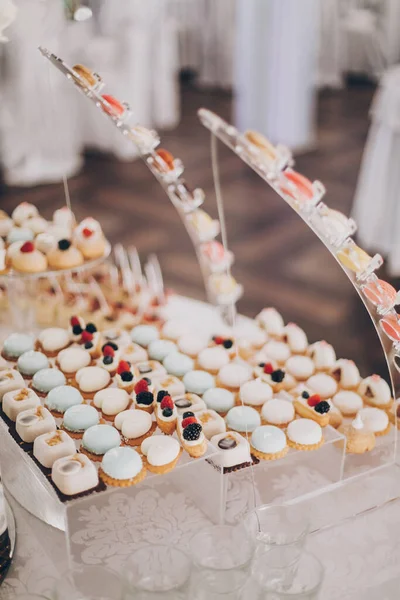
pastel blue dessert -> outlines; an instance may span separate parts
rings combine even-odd
[[[88,428],[83,434],[82,443],[82,447],[92,454],[100,456],[105,454],[110,449],[120,446],[121,440],[119,432],[113,426],[105,424],[99,424]]]
[[[67,409],[64,414],[63,419],[63,428],[74,433],[80,433],[85,431],[90,427],[99,424],[99,413],[93,406],[84,404],[78,404]]]
[[[261,421],[260,414],[253,408],[246,406],[235,406],[229,410],[226,419],[227,426],[231,429],[238,432],[252,432],[261,425]]]
[[[14,358],[18,358],[26,352],[33,350],[34,346],[34,339],[32,335],[21,333],[13,333],[5,339],[3,346],[3,353],[5,357]]]
[[[141,458],[137,451],[128,447],[117,447],[106,452],[102,460],[101,467],[102,471],[111,478],[119,480],[129,480],[134,478],[143,470],[143,463]]]
[[[177,347],[175,343],[171,341],[167,340],[155,340],[149,344],[148,349],[148,354],[151,359],[159,361],[163,361],[169,354],[176,351]]]
[[[49,393],[54,387],[62,386],[66,384],[66,379],[64,375],[60,370],[53,368],[46,368],[37,372],[33,377],[32,381],[32,385],[34,389],[42,393]]]
[[[63,413],[69,408],[83,403],[83,398],[78,389],[67,385],[62,385],[53,388],[48,394],[45,401],[46,407],[51,411]]]
[[[213,376],[205,371],[199,370],[190,371],[184,375],[183,380],[184,385],[187,392],[196,394],[201,395],[205,393],[208,389],[215,387],[215,380]]]
[[[146,347],[152,342],[159,339],[159,332],[157,328],[153,326],[149,325],[138,325],[131,330],[131,338],[133,342],[138,344],[144,347]]]
[[[17,363],[17,367],[21,374],[28,376],[32,376],[38,371],[49,367],[49,362],[47,356],[41,352],[30,350],[28,352],[24,352],[18,359]]]
[[[230,391],[223,388],[211,388],[204,393],[203,398],[208,408],[214,410],[219,413],[226,413],[233,407],[235,403],[235,399],[234,395]]]
[[[164,359],[163,364],[168,373],[178,377],[182,377],[194,368],[194,363],[193,359],[186,355],[178,352],[173,352]]]
[[[20,241],[32,241],[34,238],[34,233],[30,229],[26,228],[15,227],[10,230],[7,236],[7,240],[8,244]]]

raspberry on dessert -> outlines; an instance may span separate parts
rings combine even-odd
[[[164,397],[169,396],[170,396],[169,392],[165,390],[160,390],[157,395],[157,402],[160,403],[163,399]]]
[[[195,441],[199,439],[202,431],[202,427],[199,423],[195,422],[197,423],[192,423],[187,426],[183,431],[182,435],[185,440],[190,441]]]
[[[24,253],[29,253],[34,251],[35,249],[33,242],[29,241],[27,241],[21,246],[20,251]]]
[[[188,417],[182,420],[181,424],[183,429],[184,429],[192,423],[197,423],[196,417],[194,416],[190,416],[192,417]]]
[[[326,401],[321,401],[314,407],[315,411],[319,413],[320,414],[324,414],[330,411],[330,406],[328,402]]]
[[[148,391],[141,391],[143,392],[139,392],[136,396],[136,400],[138,404],[143,404],[147,406],[151,405],[154,399],[154,397],[152,393]]]
[[[148,382],[144,379],[140,379],[136,384],[134,390],[136,394],[140,394],[142,392],[148,391]]]
[[[97,332],[97,330],[96,326],[92,323],[88,323],[85,329],[91,333],[93,333]]]
[[[186,418],[195,416],[194,412],[190,411],[185,411],[182,416],[184,420]]]
[[[321,397],[317,394],[313,394],[312,396],[308,396],[307,401],[307,402],[310,407],[315,407],[320,401],[321,403]]]
[[[283,370],[279,369],[275,370],[271,373],[271,380],[276,383],[280,383],[284,380],[285,376],[285,372]]]
[[[65,251],[69,249],[71,245],[71,241],[67,239],[60,239],[58,243],[58,247],[61,251]]]
[[[130,370],[130,363],[126,361],[121,360],[118,365],[117,369],[117,373],[121,375],[124,372],[129,372]]]
[[[120,376],[122,381],[127,382],[131,382],[133,379],[133,374],[129,371],[125,371],[120,374]]]
[[[171,396],[167,395],[169,396],[164,396],[164,397],[161,402],[160,407],[161,405],[161,409],[168,408],[174,409],[174,404],[172,399]]]
[[[164,417],[168,417],[172,416],[173,412],[174,411],[170,408],[165,408],[164,410],[163,408],[162,414]]]
[[[92,236],[94,232],[94,231],[86,227],[82,231],[83,236],[88,238]]]
[[[87,331],[82,331],[82,342],[86,343],[87,342],[91,342],[93,339],[93,334]]]
[[[115,354],[115,352],[113,348],[109,345],[105,345],[104,347],[103,345],[103,355],[106,356],[112,356],[112,358]],[[93,334],[88,334],[91,335]],[[83,337],[83,334],[82,335]]]
[[[78,317],[76,316],[72,316],[70,320],[70,323],[71,327],[77,326],[79,325],[80,327],[80,321]]]
[[[263,370],[265,374],[269,374],[270,375],[274,372],[274,368],[272,364],[270,363],[264,363],[263,366]]]

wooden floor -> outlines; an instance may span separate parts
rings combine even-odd
[[[339,268],[322,245],[288,206],[225,147],[220,147],[220,162],[230,246],[236,256],[234,275],[245,287],[245,294],[238,307],[243,313],[253,316],[264,306],[275,305],[287,320],[294,320],[304,327],[311,340],[326,339],[335,345],[338,355],[355,359],[364,371],[385,373],[382,356],[375,332],[355,292]],[[141,162],[121,163],[109,157],[89,155],[83,172],[69,182],[74,211],[80,216],[92,215],[100,219],[111,241],[136,245],[143,256],[155,251],[160,259],[167,285],[186,295],[203,298],[202,282],[191,244],[172,207],[158,184]],[[349,214],[355,189],[362,152],[368,128],[368,112],[374,88],[364,85],[354,85],[342,92],[323,92],[320,98],[318,114],[318,149],[297,158],[297,169],[312,179],[320,179],[328,190],[326,201],[331,206]],[[188,184],[203,187],[207,196],[204,208],[212,214],[216,214],[209,150],[209,135],[197,119],[196,109],[204,105],[230,120],[231,99],[227,94],[203,93],[187,88],[182,95],[183,118],[178,128],[162,135],[162,145],[184,160]],[[63,203],[62,185],[51,185],[27,189],[13,188],[0,190],[0,207],[10,210],[22,200],[35,202],[46,216]]]

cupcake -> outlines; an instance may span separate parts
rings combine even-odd
[[[4,340],[2,352],[2,357],[10,361],[16,361],[24,353],[30,351],[34,349],[34,338],[30,334],[20,333],[13,333]]]
[[[290,422],[294,420],[295,414],[293,403],[287,400],[279,398],[272,398],[263,405],[261,411],[261,420],[263,425],[273,425],[283,429],[287,427]]]
[[[131,338],[132,342],[136,343],[143,347],[147,348],[151,342],[159,339],[159,333],[158,329],[154,326],[150,325],[138,325],[132,329],[131,334]]]
[[[359,387],[358,392],[362,397],[365,403],[370,406],[389,410],[393,402],[390,388],[386,381],[378,375],[372,375],[362,380]]]
[[[325,400],[334,396],[337,391],[337,384],[334,378],[324,373],[317,373],[309,378],[306,383],[307,387],[311,389],[314,393],[319,395],[321,399]]]
[[[84,432],[90,427],[99,424],[100,419],[98,411],[93,406],[85,404],[79,404],[72,406],[65,411],[61,427],[73,438],[78,439],[82,437]]]
[[[241,386],[252,378],[252,372],[250,367],[244,363],[233,362],[224,366],[219,370],[217,378],[217,386],[225,388],[234,393],[238,392]]]
[[[342,390],[333,396],[332,401],[334,405],[346,417],[355,417],[359,410],[363,408],[363,401],[360,395],[355,392],[348,390]]]
[[[230,361],[229,353],[221,344],[216,346],[203,349],[199,354],[197,358],[197,363],[199,368],[208,372],[214,375],[216,375],[222,367],[226,366]]]
[[[66,386],[66,379],[63,373],[59,369],[53,368],[45,368],[35,373],[32,379],[32,388],[39,396],[44,397],[53,389],[59,386]]]
[[[49,362],[47,356],[43,353],[32,350],[29,351],[24,353],[18,358],[17,365],[17,369],[25,379],[31,379],[35,373],[42,369],[49,368]]]
[[[71,386],[66,385],[62,385],[52,389],[48,394],[45,401],[45,406],[49,409],[53,416],[60,417],[64,414],[67,409],[73,406],[83,404],[83,397],[77,389]]]
[[[95,466],[87,456],[80,454],[71,454],[70,456],[62,457],[55,461],[52,467],[51,479],[59,491],[66,496],[74,496],[88,491],[97,487],[99,482],[97,470]]]
[[[287,360],[285,364],[285,371],[290,375],[300,382],[306,381],[310,377],[314,374],[315,368],[313,360],[309,357],[300,355],[294,355]]]
[[[2,409],[4,413],[11,421],[15,422],[18,414],[26,410],[35,408],[41,405],[40,399],[34,391],[28,388],[22,388],[20,389],[10,391],[4,394],[2,401]]]
[[[42,466],[50,469],[56,460],[60,459],[73,454],[76,452],[75,444],[71,437],[64,431],[55,431],[51,432],[45,433],[35,438],[33,448],[33,455]]]
[[[37,349],[44,353],[49,357],[56,357],[59,352],[70,345],[70,339],[68,330],[56,327],[52,327],[43,330],[39,335],[36,343]]]
[[[107,485],[115,487],[128,487],[136,484],[143,480],[146,474],[146,470],[141,457],[134,449],[125,447],[118,447],[107,451],[103,457],[99,471],[99,475],[102,481]]]
[[[203,432],[205,436],[208,440],[215,436],[226,432],[226,424],[224,418],[219,414],[215,411],[211,409],[205,409],[195,413],[192,411],[188,410],[182,413],[182,418],[188,418],[186,417],[196,416],[197,420],[202,426]]]
[[[247,382],[241,387],[239,395],[241,401],[246,405],[259,409],[268,401],[272,399],[273,393],[271,386],[269,384],[262,381],[260,377],[256,379]]]
[[[365,427],[373,432],[376,436],[380,436],[384,435],[388,433],[390,429],[390,425],[389,418],[386,412],[378,408],[368,407],[361,409],[356,416],[360,416],[363,422]]]
[[[352,390],[356,391],[358,387],[361,380],[360,374],[358,369],[354,361],[346,359],[339,359],[331,369],[330,374],[336,381],[340,388],[347,390]]]
[[[261,460],[275,460],[284,457],[287,453],[289,448],[288,447],[286,437],[284,433],[280,428],[270,425],[263,425],[256,428],[251,435],[250,444],[251,453],[257,458]]]
[[[56,363],[59,368],[67,378],[73,378],[79,369],[89,366],[91,363],[92,359],[88,351],[80,347],[69,347],[59,352],[57,356]]]
[[[222,416],[225,416],[230,409],[234,407],[235,403],[235,397],[233,393],[228,390],[224,388],[211,388],[205,392],[203,396],[203,399],[206,404],[207,408],[214,410]]]
[[[276,309],[272,308],[265,308],[256,316],[256,322],[266,331],[269,336],[277,339],[281,339],[283,335],[284,326],[284,322],[282,317]]]
[[[74,241],[78,249],[86,260],[96,259],[104,255],[106,248],[106,241],[99,222],[92,218],[85,218],[73,231]]]
[[[144,440],[141,445],[141,451],[146,460],[146,467],[150,472],[158,474],[164,474],[171,471],[176,465],[182,452],[179,442],[173,438],[159,435],[155,435]]]
[[[56,423],[54,418],[48,410],[40,405],[35,407],[21,412],[17,415],[16,422],[16,432],[23,441],[27,443],[33,443],[36,437],[45,433],[54,432],[56,431]]]
[[[128,409],[132,402],[128,393],[122,389],[110,387],[99,391],[95,394],[92,402],[93,406],[101,411],[105,420],[113,421],[118,414]]]
[[[47,270],[47,257],[35,248],[35,244],[31,241],[27,241],[11,256],[11,267],[17,271],[24,273],[39,273]]]
[[[228,472],[251,465],[250,446],[246,438],[236,432],[223,432],[212,436],[211,441],[212,445],[220,451],[217,456],[212,458],[212,462],[224,470],[224,472]]]
[[[75,376],[75,383],[85,399],[93,399],[95,393],[108,387],[111,382],[110,374],[103,368],[96,366],[89,366],[78,370]]]
[[[120,413],[115,417],[114,426],[120,431],[125,443],[131,446],[140,446],[144,439],[145,439],[153,434],[157,425],[149,413],[139,410],[126,410]]]
[[[186,391],[190,393],[202,396],[208,389],[215,387],[215,380],[213,376],[205,371],[199,370],[194,370],[185,374],[183,378],[183,382],[185,386]]]
[[[57,270],[69,269],[77,267],[83,264],[84,260],[83,256],[79,249],[71,245],[71,241],[67,239],[62,239],[58,241],[57,247],[50,251],[47,255],[48,263],[50,268]]]
[[[322,429],[321,429],[320,425],[313,420],[306,418],[301,418],[291,422],[288,426],[287,431],[287,437],[289,446],[299,450],[313,450],[319,448],[323,443]]]
[[[100,424],[88,428],[83,434],[81,448],[81,452],[85,454],[91,459],[95,461],[100,461],[105,453],[112,448],[119,447],[121,443],[121,438],[119,432],[113,426],[105,424]]]
[[[323,340],[315,343],[309,346],[307,351],[307,355],[313,360],[316,371],[321,371],[328,372],[332,370],[336,362],[336,354],[334,348],[329,344]]]
[[[374,433],[364,425],[364,422],[359,414],[352,422],[350,426],[345,430],[346,440],[346,453],[361,454],[374,449],[376,443],[376,439]]]
[[[227,429],[239,432],[240,433],[247,434],[253,432],[255,428],[261,425],[261,420],[259,412],[253,408],[248,406],[236,406],[229,410],[229,411],[225,418]]]

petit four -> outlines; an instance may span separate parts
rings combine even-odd
[[[286,436],[280,428],[270,425],[261,425],[254,430],[251,436],[250,445],[251,453],[257,458],[264,460],[275,460],[284,457],[287,453],[289,448],[288,448]]]
[[[257,323],[264,329],[265,329],[268,335],[274,338],[281,339],[282,335],[283,335],[284,323],[283,319],[279,312],[274,308],[265,308],[257,315],[256,319]]]
[[[313,199],[314,191],[312,182],[304,176],[291,168],[287,168],[282,174],[281,183],[281,191],[296,202],[301,204],[309,202]]]
[[[3,346],[2,355],[6,360],[15,361],[24,353],[30,351],[34,349],[34,339],[31,335],[27,334],[19,333],[13,333],[4,340]]]
[[[49,267],[57,270],[74,268],[83,264],[84,258],[80,250],[74,246],[71,245],[71,241],[68,239],[60,239],[58,242],[56,247],[48,252],[47,256]]]
[[[25,443],[32,443],[35,439],[35,438],[42,434],[56,431],[56,423],[54,418],[51,414],[49,410],[41,406],[37,406],[21,412],[17,415],[16,422],[16,432]]]
[[[263,382],[261,378],[257,378],[257,379],[249,381],[243,384],[240,390],[239,396],[241,401],[246,405],[252,406],[256,408],[260,408],[266,402],[272,399],[273,394],[272,387],[267,383]]]
[[[144,358],[139,358],[135,360],[129,359],[132,362],[137,362],[140,360],[147,360],[147,352],[142,348],[136,344],[131,343],[131,338],[128,332],[123,329],[115,328],[110,328],[102,331],[101,335],[105,343],[112,342],[117,345],[120,350],[124,352],[125,357],[125,352],[128,354],[132,352],[140,350],[140,354]],[[131,346],[130,350],[127,346]]]
[[[6,393],[14,390],[18,390],[24,388],[25,384],[24,379],[18,371],[11,369],[6,369],[1,371],[0,372],[0,402]]]
[[[235,405],[235,397],[233,393],[228,390],[224,388],[211,388],[205,392],[203,396],[203,399],[207,406],[207,408],[214,410],[222,416],[225,416],[230,409]]]
[[[165,395],[158,401],[161,396],[162,395],[158,395],[156,404],[155,409],[155,413],[157,424],[159,428],[164,434],[171,435],[173,434],[176,428],[178,413],[173,400],[170,395]]]
[[[93,359],[101,356],[102,352],[102,335],[97,330],[96,326],[92,323],[88,323],[85,328],[82,332],[80,342]],[[113,348],[119,348],[111,342],[107,342],[107,345]]]
[[[340,410],[333,404],[332,400],[328,399],[327,401],[330,406],[329,417],[329,425],[336,429],[337,429],[342,425],[343,421],[343,416]]]
[[[2,210],[0,210],[0,236],[2,237],[6,237],[13,226],[13,219],[9,218],[6,212]]]
[[[31,241],[34,239],[34,235],[32,231],[28,228],[17,227],[13,227],[8,233],[7,238],[7,243],[10,246],[17,242],[21,242],[23,243],[27,241]],[[22,245],[21,243],[18,247],[18,251]]]
[[[137,484],[144,479],[146,472],[141,456],[134,449],[126,447],[119,447],[108,450],[103,457],[99,471],[99,475],[103,482],[110,486],[121,487],[126,487]]]
[[[49,224],[43,217],[37,216],[36,217],[32,217],[23,222],[21,226],[31,229],[36,236],[47,231]]]
[[[90,427],[99,424],[100,419],[98,411],[93,406],[86,404],[79,404],[71,407],[66,410],[63,416],[62,426],[60,426],[74,438],[81,438],[84,432]]]
[[[310,394],[306,391],[296,397],[293,402],[293,405],[297,414],[302,417],[316,421],[322,428],[329,424],[329,417],[330,405],[327,401],[322,399],[318,394]]]
[[[54,484],[59,490],[63,494],[67,496],[73,496],[87,491],[97,487],[99,482],[97,470],[95,466],[87,456],[80,454],[70,454],[72,455],[60,458],[53,463],[51,477]]]
[[[211,409],[205,409],[207,410],[202,410],[195,413],[190,410],[187,411],[182,414],[183,418],[186,418],[195,415],[202,426],[204,434],[209,441],[213,436],[226,432],[226,424],[224,418],[219,414],[215,411]]]
[[[203,243],[213,240],[218,234],[220,230],[220,226],[218,221],[214,220],[204,211],[200,209],[197,209],[187,217],[191,225],[199,239],[199,241]]]
[[[51,468],[56,460],[74,454],[76,451],[74,440],[65,432],[60,430],[42,434],[35,438],[33,448],[33,454],[40,464],[46,468]]]
[[[313,450],[319,448],[323,443],[322,427],[313,420],[306,418],[301,418],[291,422],[286,430],[288,441],[288,445],[299,450]]]
[[[109,387],[108,388],[98,391],[94,396],[92,403],[94,407],[100,409],[104,418],[107,420],[114,420],[115,416],[129,407],[131,403],[131,399],[129,395],[125,390],[119,388]]]
[[[108,342],[101,347],[102,355],[99,359],[96,364],[100,367],[106,370],[112,378],[116,374],[118,366],[120,359],[120,354],[118,346],[112,342]]]
[[[42,330],[37,339],[37,349],[41,351],[50,357],[55,357],[62,350],[70,345],[70,338],[68,330],[66,329],[55,327]]]
[[[296,386],[296,381],[293,376],[289,374],[285,371],[279,368],[275,368],[273,364],[268,362],[267,363],[261,362],[254,369],[254,375],[262,381],[270,386],[275,394],[282,390],[289,390]]]
[[[157,328],[151,325],[138,325],[132,329],[131,334],[131,340],[139,345],[144,347],[148,347],[150,343],[158,339],[159,339],[159,332]]]
[[[36,392],[40,396],[45,397],[52,389],[57,387],[66,385],[66,379],[63,373],[59,369],[53,368],[45,368],[35,373],[32,379],[32,387]]]
[[[363,401],[360,395],[355,392],[348,390],[341,390],[332,397],[332,401],[334,405],[346,417],[351,417],[356,415],[361,408],[363,408]]]
[[[358,413],[362,420],[366,428],[370,430],[377,436],[385,435],[389,432],[390,426],[389,418],[387,414],[384,410],[377,408],[370,407],[366,407],[361,409]]]
[[[285,364],[285,371],[289,374],[293,376],[297,381],[305,381],[314,374],[315,368],[314,363],[310,357],[299,355],[294,355],[287,360]]]
[[[255,428],[261,425],[261,420],[259,412],[253,408],[248,406],[234,406],[227,414],[225,420],[228,429],[242,433],[249,433],[253,432]]]
[[[104,424],[100,424],[87,428],[82,437],[81,451],[94,461],[99,461],[106,452],[112,448],[120,446],[121,442],[121,438],[117,429],[110,425]]]
[[[350,390],[356,390],[358,387],[361,379],[359,371],[354,361],[346,359],[339,359],[331,369],[330,374],[337,382],[339,386],[343,389]]]
[[[144,440],[141,445],[141,451],[146,459],[146,466],[149,471],[153,473],[160,474],[166,473],[170,471],[176,466],[182,451],[179,443],[176,439],[159,435],[155,435]]]
[[[122,351],[122,355],[123,359],[133,364],[146,361],[148,358],[148,354],[146,350],[137,344],[132,342],[125,346]],[[103,334],[104,336],[104,331]]]
[[[35,239],[35,245],[36,249],[46,255],[56,247],[57,241],[53,235],[49,233],[39,233]]]
[[[325,400],[334,396],[337,390],[337,384],[335,379],[329,375],[324,373],[317,373],[309,378],[306,383],[310,390],[321,397],[321,399]]]
[[[289,423],[295,419],[295,410],[292,402],[279,398],[273,398],[264,404],[261,410],[261,420],[263,424],[273,425],[282,428],[286,428]]]
[[[66,385],[62,385],[53,388],[48,394],[45,400],[45,405],[54,416],[62,416],[68,408],[83,403],[83,398],[79,391],[74,387]]]
[[[162,361],[171,353],[177,351],[177,347],[175,343],[170,340],[156,340],[150,343],[148,347],[148,354],[149,358],[158,361]],[[143,360],[147,360],[146,356]]]
[[[143,440],[152,435],[157,427],[157,423],[153,421],[151,415],[145,411],[129,409],[119,413],[115,418],[114,425],[121,433],[125,443],[131,446],[139,446]]]
[[[162,364],[157,361],[151,360],[137,363],[134,366],[134,370],[137,380],[144,377],[152,379],[151,380],[164,378],[167,374],[167,370]]]
[[[230,362],[230,358],[229,354],[225,348],[221,345],[217,345],[213,347],[209,347],[204,349],[198,354],[197,361],[199,368],[209,372],[213,374],[217,374],[219,370]]]
[[[49,367],[49,362],[47,356],[43,353],[31,350],[26,352],[19,357],[17,363],[17,369],[24,377],[28,379],[32,377],[36,372],[42,369]]]
[[[358,414],[349,427],[345,429],[346,441],[346,452],[356,454],[361,454],[374,449],[376,442],[375,434],[364,424],[362,417]]]
[[[19,250],[13,253],[11,257],[11,267],[17,271],[25,273],[39,273],[47,269],[47,258],[40,250],[36,249],[33,241],[26,241],[19,249]]]
[[[106,247],[106,241],[99,223],[94,219],[89,217],[83,220],[74,230],[74,240],[78,249],[86,260],[96,259],[104,255]]]
[[[207,440],[202,430],[202,426],[198,420],[195,412],[194,416],[182,417],[178,418],[177,430],[182,446],[191,457],[196,458],[203,456],[207,450]]]
[[[118,387],[126,391],[128,394],[134,391],[135,383],[133,370],[129,362],[125,361],[119,361],[116,374],[116,380]]]
[[[307,355],[313,360],[315,367],[316,371],[325,371],[329,372],[334,366],[336,362],[336,354],[334,348],[329,344],[323,340],[314,343],[309,346],[307,351]]]
[[[281,365],[284,365],[288,359],[292,355],[288,344],[282,341],[270,340],[263,347],[261,352],[266,358],[276,362]]]
[[[164,378],[156,381],[156,387],[157,391],[160,390],[166,390],[170,396],[174,398],[183,396],[185,393],[185,387],[182,381],[178,377],[170,375],[168,375]]]
[[[181,396],[174,398],[174,402],[180,416],[186,411],[198,412],[206,409],[206,405],[204,401],[197,395],[193,393],[186,393]]]
[[[81,392],[84,398],[89,399],[93,399],[95,393],[109,386],[111,382],[110,373],[101,367],[95,366],[89,366],[78,370],[75,376],[75,381],[78,388]]]
[[[199,370],[195,370],[189,372],[185,374],[183,378],[183,382],[185,386],[186,391],[198,395],[202,395],[209,389],[215,387],[215,380],[213,376],[205,371]]]
[[[134,390],[133,399],[134,404],[137,408],[145,411],[149,413],[149,414],[153,413],[156,401],[153,392],[153,386],[149,384],[147,379],[141,379],[135,386]]]
[[[358,392],[362,397],[365,403],[369,405],[384,409],[389,409],[393,402],[389,385],[385,380],[378,375],[375,374],[362,380],[359,387]]]
[[[191,357],[192,358],[196,358],[201,351],[208,346],[209,339],[205,336],[200,336],[192,334],[185,334],[179,338],[177,342],[178,348],[181,352]]]
[[[241,386],[252,378],[252,369],[245,363],[233,362],[226,365],[219,370],[217,378],[217,384],[219,387],[223,387],[232,391],[237,392]]]
[[[75,226],[76,222],[75,215],[69,207],[65,205],[59,209],[55,210],[53,214],[53,222],[55,226],[62,228],[71,232]]]
[[[58,353],[56,363],[60,370],[68,377],[74,376],[79,369],[89,366],[91,363],[92,359],[88,351],[80,347],[71,347],[63,350]]]
[[[28,409],[34,408],[40,405],[40,399],[34,391],[28,388],[23,388],[10,391],[4,394],[2,402],[2,407],[3,411],[8,418],[15,422],[18,415],[21,412]]]
[[[188,325],[180,319],[173,319],[166,321],[161,330],[161,336],[168,340],[176,341],[182,336],[188,333],[189,329]]]
[[[179,377],[183,377],[187,373],[193,370],[194,366],[194,363],[193,359],[179,352],[170,352],[163,361],[163,365],[167,372],[172,375]]]
[[[294,323],[289,323],[284,327],[283,334],[283,341],[288,344],[290,351],[296,354],[304,354],[308,347],[308,341],[307,337],[305,333],[299,326]]]
[[[248,466],[251,464],[250,448],[249,441],[239,433],[231,431],[233,432],[222,432],[213,436],[210,441],[219,452],[219,454],[211,460],[225,470],[229,471],[234,469],[234,467],[238,468]]]

